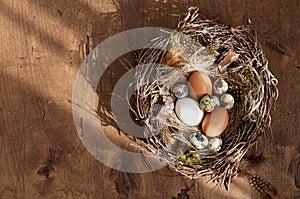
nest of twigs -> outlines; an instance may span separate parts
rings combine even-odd
[[[259,138],[271,132],[270,125],[271,120],[270,113],[277,98],[278,92],[276,87],[277,81],[268,69],[268,62],[264,55],[253,27],[249,24],[234,28],[206,19],[201,19],[198,9],[193,7],[189,9],[183,21],[179,23],[177,31],[169,32],[154,40],[141,54],[139,64],[150,64],[150,67],[143,67],[137,69],[135,87],[136,92],[133,102],[128,99],[132,111],[137,119],[145,124],[145,139],[135,139],[136,144],[144,152],[167,162],[170,167],[185,176],[194,179],[209,175],[211,179],[228,188],[230,183],[237,174],[240,161],[250,147],[257,143]],[[159,110],[162,106],[168,106],[168,100],[176,100],[171,89],[176,83],[185,83],[192,71],[200,71],[206,74],[213,80],[221,77],[229,84],[228,92],[234,97],[235,103],[233,108],[228,110],[229,120],[228,126],[221,135],[223,144],[219,152],[210,152],[206,150],[198,150],[190,143],[190,135],[195,132],[202,132],[201,128],[184,124],[177,116],[172,106],[166,117],[162,119]]]

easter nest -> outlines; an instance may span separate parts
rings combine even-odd
[[[149,67],[140,67],[136,69],[136,80],[134,84],[135,90],[134,97],[128,98],[130,109],[135,118],[145,125],[144,138],[134,138],[136,145],[145,153],[167,162],[170,167],[190,179],[196,179],[206,176],[210,176],[212,181],[225,186],[227,190],[231,182],[238,174],[239,163],[248,150],[262,138],[271,133],[270,125],[271,121],[271,114],[278,95],[277,80],[268,69],[268,62],[257,39],[256,33],[251,23],[234,28],[214,21],[200,18],[199,8],[191,7],[184,18],[178,25],[177,31],[168,32],[153,40],[140,54],[138,61],[140,65],[148,64]],[[220,78],[228,84],[227,93],[234,97],[234,106],[228,110],[228,123],[226,129],[217,137],[223,141],[221,147],[215,151],[204,148],[198,149],[191,141],[191,137],[194,133],[206,135],[200,125],[188,125],[179,118],[174,106],[178,100],[172,89],[178,84],[188,85],[190,75],[196,71],[206,74],[213,82]],[[220,96],[213,91],[210,95]],[[193,98],[192,94],[188,94],[187,98]],[[200,102],[199,98],[194,101]]]

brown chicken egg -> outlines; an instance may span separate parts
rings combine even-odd
[[[214,137],[220,135],[226,128],[228,124],[228,119],[229,119],[227,110],[225,108],[221,107],[216,107],[211,113],[207,113],[204,118],[202,122],[202,129],[205,135],[209,136],[210,137]]]
[[[194,71],[189,78],[188,83],[189,81],[190,94],[192,97],[198,100],[199,100],[206,95],[211,95],[212,93],[212,83],[209,77],[204,73],[199,71]]]

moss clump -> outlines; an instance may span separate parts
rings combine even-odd
[[[178,160],[182,162],[183,164],[191,166],[197,165],[201,164],[201,160],[199,154],[195,152],[189,152],[186,154],[182,155],[178,157]]]

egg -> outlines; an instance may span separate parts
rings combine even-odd
[[[189,91],[188,92],[188,87],[184,84],[177,84],[173,87],[172,91],[174,95],[178,98],[183,98],[187,96]]]
[[[163,96],[163,98],[164,106],[161,107],[161,111],[162,111],[166,114],[171,114],[173,112],[174,106],[174,101],[172,97],[168,96]]]
[[[221,97],[221,102],[225,109],[229,109],[233,108],[234,104],[234,97],[232,95],[228,94],[223,94]]]
[[[199,108],[199,104],[195,100],[188,98],[181,98],[183,99],[178,99],[175,105],[175,112],[178,117],[181,121],[187,125],[192,126],[197,126],[202,121],[204,114],[204,112]]]
[[[196,71],[192,73],[188,80],[189,85],[190,95],[195,99],[199,100],[206,95],[211,95],[212,93],[212,83],[209,77],[204,73],[199,71]]]
[[[174,104],[174,101],[172,97],[170,96],[163,96],[163,101],[165,105],[169,105]]]
[[[171,106],[163,106],[160,111],[162,114],[166,115],[170,115],[173,111],[174,105],[173,107]]]
[[[220,135],[226,128],[227,127],[229,118],[228,117],[228,113],[226,109],[222,107],[216,107],[211,113],[207,113],[204,118],[202,122],[202,129],[205,135],[209,136],[210,137],[214,137]]]
[[[159,104],[154,104],[151,108],[148,114],[149,121],[150,123],[153,122],[155,123],[156,121],[161,123],[165,123],[165,122],[167,118],[172,112],[172,107]],[[174,109],[174,104],[173,107]]]
[[[190,136],[190,140],[193,145],[198,149],[201,150],[201,149],[205,149],[208,145],[209,141],[208,143],[208,138],[204,135],[200,133],[194,133]]]
[[[213,85],[213,89],[214,93],[219,94],[225,93],[228,89],[228,85],[226,81],[223,79],[222,78],[218,78],[214,83]]]
[[[206,112],[212,112],[215,106],[214,101],[214,100],[211,96],[207,95],[203,97],[200,102],[200,109]]]
[[[218,97],[216,96],[212,96],[213,101],[215,106],[216,107],[220,106],[220,102]]]
[[[222,139],[218,137],[213,137],[215,138],[210,139],[208,145],[209,150],[212,152],[217,152],[221,149],[222,145]]]

